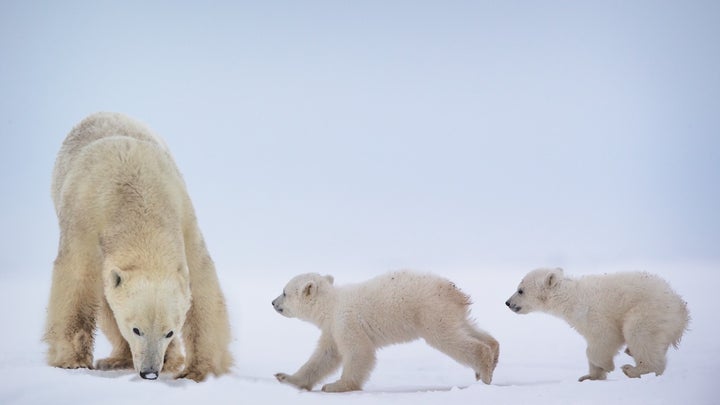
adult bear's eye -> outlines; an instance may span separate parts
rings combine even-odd
[[[139,329],[137,328],[133,328],[133,333],[137,335],[137,336],[141,336],[142,335]]]
[[[167,338],[171,338],[173,335],[173,331],[169,331],[171,332],[167,333],[165,337]]]
[[[523,293],[524,293],[522,289],[519,289],[518,292],[519,295],[523,295]]]

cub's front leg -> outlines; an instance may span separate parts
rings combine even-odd
[[[339,367],[341,359],[336,345],[332,336],[328,333],[323,332],[318,342],[318,345],[308,361],[294,374],[290,375],[283,373],[274,374],[278,381],[289,384],[301,389],[310,390],[323,378],[334,371]]]
[[[375,364],[375,349],[369,342],[355,341],[353,347],[347,346],[342,348],[343,371],[339,380],[335,382],[327,384],[322,387],[322,391],[327,392],[343,392],[361,390],[364,384],[367,380]]]
[[[605,380],[608,372],[614,371],[614,365],[613,358],[618,349],[619,344],[603,342],[603,344],[589,343],[586,352],[589,368],[589,373],[579,378],[578,381],[593,380]]]

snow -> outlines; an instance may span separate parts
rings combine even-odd
[[[277,315],[269,304],[288,280],[278,275],[255,276],[220,272],[229,307],[234,337],[232,348],[236,362],[231,374],[200,383],[174,379],[164,373],[155,381],[143,380],[133,371],[64,370],[46,366],[43,357],[45,347],[40,341],[50,277],[11,278],[0,285],[1,306],[18,309],[0,312],[0,324],[6,327],[0,339],[0,404],[87,403],[126,404],[139,398],[150,403],[192,404],[205,402],[358,404],[436,404],[461,402],[504,404],[530,403],[541,404],[676,404],[681,403],[704,404],[716,403],[715,377],[720,371],[720,346],[716,318],[714,289],[720,280],[719,264],[686,264],[679,266],[655,266],[652,270],[669,280],[677,291],[688,301],[692,317],[691,329],[684,337],[679,350],[670,350],[668,367],[664,375],[629,379],[618,370],[610,373],[607,381],[578,383],[576,379],[587,371],[583,339],[562,321],[545,314],[516,315],[503,306],[525,271],[520,268],[479,268],[473,271],[443,271],[473,298],[473,314],[480,326],[494,335],[501,343],[501,357],[491,385],[475,382],[473,372],[419,341],[385,348],[379,351],[377,365],[363,392],[332,394],[319,392],[320,384],[311,392],[300,391],[276,381],[272,375],[277,372],[294,372],[312,352],[319,333],[313,325]],[[95,353],[96,359],[109,354],[108,344],[99,332]],[[616,357],[617,368],[631,360],[624,353]],[[633,266],[613,266],[608,271],[634,270]],[[363,277],[357,273],[352,280],[336,279],[336,283],[355,281]],[[677,272],[678,267],[688,272]]]

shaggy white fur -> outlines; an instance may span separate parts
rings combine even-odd
[[[468,318],[470,299],[450,281],[433,275],[402,271],[382,275],[364,283],[339,287],[333,286],[333,277],[316,274],[303,274],[292,279],[272,304],[278,313],[288,317],[296,317],[314,324],[323,330],[317,347],[308,361],[294,374],[277,373],[276,377],[279,381],[309,390],[322,379],[342,365],[342,374],[340,380],[323,386],[322,391],[337,392],[361,390],[374,366],[376,348],[422,338],[429,344],[462,364],[473,368],[477,379],[489,384],[499,356],[499,344],[491,335],[476,328]]]
[[[202,381],[208,373],[221,374],[228,372],[232,360],[229,352],[230,332],[227,312],[214,267],[197,224],[193,208],[181,176],[164,142],[139,123],[121,114],[97,113],[80,122],[66,138],[57,158],[53,175],[52,194],[60,226],[60,244],[54,268],[44,340],[49,344],[48,361],[50,365],[66,368],[93,367],[93,343],[97,320],[113,346],[112,355],[94,365],[99,369],[135,368],[143,378],[156,379],[161,370],[178,372],[186,364],[178,376]],[[179,347],[181,334],[186,356],[185,360]]]
[[[628,346],[626,352],[634,358],[636,365],[623,365],[622,370],[630,378],[653,372],[660,376],[666,368],[666,353],[670,345],[677,347],[689,321],[689,314],[685,302],[671,288],[667,282],[657,276],[642,272],[636,272],[587,276],[576,279],[564,276],[562,269],[539,269],[528,273],[506,304],[514,312],[524,314],[535,311],[541,311],[563,318],[586,339],[589,374],[579,377],[579,381],[605,379],[607,373],[614,370],[613,358],[624,345]]]

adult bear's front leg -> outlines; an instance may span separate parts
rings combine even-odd
[[[98,268],[93,268],[91,258],[84,255],[80,252],[69,252],[62,248],[61,252],[55,262],[54,266],[50,298],[47,311],[46,331],[43,339],[49,346],[47,357],[48,364],[52,366],[71,369],[76,368],[93,368],[94,333],[96,325],[95,313],[97,306],[99,292],[97,276]]]
[[[230,341],[230,326],[225,302],[216,273],[214,265],[207,251],[203,240],[199,233],[192,233],[186,236],[186,255],[188,263],[192,301],[183,328],[183,338],[186,355],[185,368],[175,378],[188,378],[199,382],[205,380],[208,374],[222,375],[228,372],[232,362],[232,357],[228,348]]]

